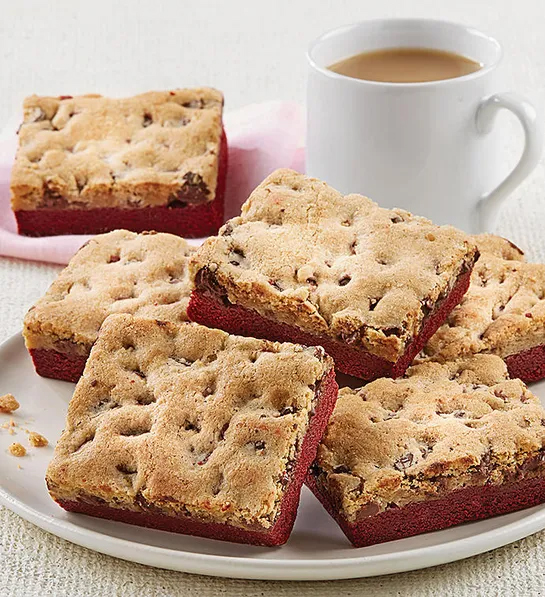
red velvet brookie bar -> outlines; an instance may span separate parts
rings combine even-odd
[[[504,362],[495,355],[479,355],[443,365],[431,362],[411,367],[403,379],[378,379],[359,390],[342,389],[336,406],[306,482],[353,544],[358,547],[394,540],[518,510],[545,502],[545,410],[520,380],[509,379]]]
[[[438,226],[401,210],[383,209],[361,195],[342,195],[324,183],[289,170],[277,170],[256,189],[242,208],[242,214],[228,222],[217,236],[207,240],[190,262],[195,285],[188,308],[189,318],[205,325],[244,335],[323,346],[333,357],[339,370],[364,379],[401,375],[451,311],[461,300],[467,289],[477,250],[468,237],[454,228]]]
[[[27,313],[24,323],[25,342],[38,373],[43,376],[67,381],[76,382],[82,374],[87,359],[100,327],[107,316],[116,313],[128,313],[175,322],[185,321],[190,289],[187,263],[193,250],[184,239],[174,235],[162,233],[146,233],[138,234],[124,230],[117,230],[93,238],[78,251],[48,290]]]
[[[471,354],[486,353],[496,354],[505,360],[511,377],[517,377],[528,383],[545,378],[545,265],[525,262],[522,251],[504,239],[496,237],[474,237],[481,254],[472,273],[470,287],[460,304],[449,315],[446,322],[425,346],[423,356],[442,362]]]
[[[46,476],[51,495],[66,510],[169,531],[257,545],[277,546],[288,540],[296,515],[300,490],[336,400],[337,390],[332,359],[319,347],[307,347],[232,336],[191,323],[177,324],[116,314],[105,321],[71,401],[65,426]]]
[[[154,229],[191,238],[215,234],[223,222],[227,147],[222,125],[223,98],[220,92],[208,88],[146,93],[126,99],[112,99],[96,96],[28,97],[24,104],[24,120],[19,131],[19,146],[11,180],[12,205],[21,235],[36,236],[71,234],[95,234],[122,228],[137,232]]]

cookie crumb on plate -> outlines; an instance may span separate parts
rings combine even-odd
[[[10,454],[14,456],[19,457],[25,456],[27,452],[24,446],[17,442],[15,442],[9,446],[9,450]]]
[[[30,432],[29,435],[29,443],[34,447],[43,447],[47,446],[49,442],[48,441],[44,436],[36,432]]]
[[[20,405],[13,395],[8,393],[4,395],[0,396],[0,413],[10,413],[18,409]]]

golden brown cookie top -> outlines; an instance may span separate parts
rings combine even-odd
[[[358,390],[343,388],[319,449],[314,471],[321,486],[349,520],[354,520],[362,508],[374,513],[396,505],[441,496],[444,492],[470,485],[490,483],[499,484],[522,470],[529,472],[543,460],[542,448],[545,441],[545,412],[538,400],[519,379],[508,380],[507,368],[500,358],[492,355],[480,355],[468,359],[444,364],[429,362],[411,367],[404,378],[395,380],[383,378],[370,383]]]
[[[490,353],[505,357],[545,343],[545,265],[503,258],[496,252],[483,252],[474,267],[469,288],[461,303],[452,311],[446,321],[429,341],[423,352],[423,356],[442,361],[477,353]],[[501,255],[507,255],[502,250]]]
[[[294,459],[306,433],[314,406],[316,386],[332,368],[332,360],[319,348],[238,337],[190,323],[176,325],[156,320],[134,318],[129,315],[115,315],[105,321],[69,407],[65,431],[59,441],[47,477],[50,489],[56,498],[74,499],[83,494],[122,507],[136,509],[144,503],[173,514],[182,512],[237,525],[269,528],[274,523]]]
[[[179,191],[186,196],[198,195],[200,201],[212,201],[215,196],[219,151],[222,132],[222,113],[223,95],[210,87],[146,93],[129,98],[115,99],[95,95],[50,97],[31,96],[24,101],[24,119],[19,131],[19,145],[11,180],[12,206],[14,210],[30,210],[40,208],[86,208],[109,207],[133,208],[155,205],[166,205],[176,200]]]
[[[477,251],[469,237],[454,228],[436,226],[427,220],[398,209],[383,209],[362,195],[342,195],[325,183],[290,170],[277,170],[256,188],[242,208],[242,213],[225,224],[217,237],[209,237],[193,259],[191,267],[194,276],[202,270],[212,274],[232,302],[319,335],[325,334],[367,350],[395,362],[422,327],[424,318],[439,300],[447,295],[460,273],[472,267]]]
[[[66,340],[84,345],[84,352],[88,352],[105,318],[113,313],[128,313],[176,322],[187,320],[186,311],[190,293],[188,260],[194,249],[181,237],[165,233],[135,233],[124,230],[117,230],[112,232],[95,236],[75,254],[66,268],[62,271],[43,297],[31,308],[25,318],[24,332],[29,348],[54,348],[50,343]]]
[[[476,244],[480,254],[491,254],[506,260],[521,261],[525,261],[524,253],[522,250],[509,240],[503,237],[487,233],[472,235],[472,241]]]

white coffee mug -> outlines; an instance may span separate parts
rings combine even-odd
[[[532,104],[513,93],[502,93],[497,78],[497,68],[503,53],[497,41],[471,28],[454,23],[419,19],[387,19],[359,23],[330,31],[312,43],[308,52],[309,74],[308,83],[307,174],[324,180],[344,193],[362,193],[386,207],[400,207],[429,218],[439,224],[451,224],[470,232],[491,231],[494,227],[500,206],[505,199],[531,172],[540,158],[543,142],[543,129]],[[359,80],[333,72],[326,67],[360,52],[396,47],[417,47],[450,51],[467,57],[482,64],[482,68],[473,73],[453,79],[416,83],[394,83]],[[502,177],[499,141],[494,133],[494,118],[500,109],[510,110],[519,120],[525,132],[525,143],[521,158],[513,170],[498,184]]]

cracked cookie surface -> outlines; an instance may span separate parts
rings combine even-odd
[[[95,236],[75,254],[66,268],[62,271],[43,297],[30,309],[25,318],[24,333],[27,349],[41,348],[87,355],[96,338],[100,327],[107,316],[116,313],[127,313],[177,322],[186,320],[186,310],[190,292],[188,260],[194,249],[181,237],[164,233],[144,233],[138,234],[124,230],[118,230]]]
[[[404,378],[376,380],[358,390],[342,388],[312,470],[318,484],[345,519],[353,523],[361,516],[368,516],[413,502],[437,498],[451,491],[474,485],[499,484],[525,476],[544,475],[545,412],[539,401],[519,379],[508,379],[506,366],[500,358],[492,355],[479,355],[466,359],[444,364],[429,362],[411,367]]]
[[[135,511],[156,510],[168,515],[183,515],[250,528],[270,528],[279,514],[279,506],[315,406],[317,386],[332,369],[332,360],[319,348],[230,336],[224,332],[189,323],[177,325],[156,320],[135,318],[129,315],[114,315],[105,321],[69,407],[66,426],[47,474],[48,486],[55,500],[82,500]]]
[[[504,358],[545,343],[545,264],[523,262],[522,251],[510,249],[499,240],[494,241],[494,248],[490,243],[479,245],[479,237],[475,237],[481,253],[472,273],[470,286],[462,301],[450,314],[447,319],[426,345],[422,356],[444,361],[479,353],[492,353]]]
[[[129,208],[175,205],[181,201],[185,203],[205,203],[214,200],[218,175],[218,160],[222,131],[223,95],[210,87],[146,93],[129,98],[113,99],[96,95],[49,97],[31,96],[24,101],[24,119],[19,131],[19,144],[11,180],[12,207],[15,211],[47,208],[78,209],[114,207]]]
[[[398,209],[383,209],[362,195],[343,195],[323,182],[289,170],[277,170],[257,187],[243,206],[241,216],[227,222],[216,237],[209,238],[191,261],[192,274],[198,279],[202,272],[212,276],[230,302],[317,335],[325,335],[393,362],[399,358],[422,328],[426,317],[440,300],[446,297],[460,275],[472,267],[477,253],[469,237],[454,228],[436,226],[427,220]]]

